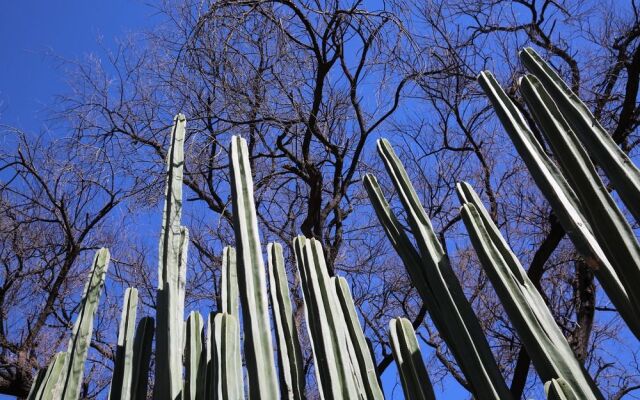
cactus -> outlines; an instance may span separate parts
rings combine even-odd
[[[545,393],[548,400],[577,400],[579,399],[576,395],[563,379],[557,378],[546,382],[544,386]]]
[[[541,379],[547,381],[561,377],[581,399],[604,399],[591,378],[576,357],[541,296],[493,222],[478,197],[469,184],[459,183],[457,188],[462,206],[461,214],[473,245],[483,267],[534,365]]]
[[[345,326],[355,359],[352,363],[358,365],[358,371],[355,371],[361,383],[361,387],[363,391],[362,398],[371,399],[383,399],[383,394],[377,379],[376,370],[367,342],[357,316],[354,302],[346,279],[342,277],[333,277],[332,280],[334,284],[338,302],[341,308],[344,320]]]
[[[594,229],[585,216],[587,206],[582,203],[559,169],[544,151],[542,147],[529,128],[522,115],[491,74],[485,71],[477,78],[493,104],[497,114],[539,188],[545,196],[577,249],[584,257],[599,266],[594,271],[603,288],[633,333],[640,338],[640,306],[636,300],[639,294],[629,295],[632,291],[624,287],[609,257],[612,247],[634,247],[635,238],[626,238],[624,243],[612,243],[604,237],[596,238]],[[627,252],[623,252],[612,260],[617,260]],[[638,269],[636,265],[626,267],[630,269]]]
[[[84,366],[88,353],[93,331],[93,320],[98,308],[100,298],[104,284],[110,256],[109,252],[106,248],[102,248],[95,254],[91,269],[89,279],[85,286],[82,298],[80,311],[75,323],[72,336],[68,344],[67,355],[62,373],[58,385],[54,391],[54,396],[62,400],[78,400],[83,378]]]
[[[207,366],[207,391],[205,395],[205,399],[244,400],[244,389],[242,369],[242,361],[240,351],[240,332],[237,318],[232,315],[219,313],[214,316],[213,322],[210,315],[209,321],[207,345],[211,350],[211,359]]]
[[[134,288],[126,288],[123,307],[118,336],[118,340],[110,390],[108,398],[116,400],[127,400],[131,399],[131,394],[133,358],[133,352],[135,328],[138,299],[138,291]]]
[[[57,400],[61,398],[53,393],[64,374],[64,369],[68,354],[65,352],[59,352],[53,357],[44,373],[39,372],[39,376],[34,381],[27,400]]]
[[[638,222],[640,222],[640,171],[593,115],[588,108],[551,67],[531,48],[525,48],[520,53],[520,57],[525,68],[537,77],[544,88],[553,99],[563,117],[580,140],[589,149],[589,155],[593,157],[606,173],[612,185],[619,194],[621,199]]]
[[[342,315],[340,315],[334,288],[331,284],[320,243],[314,239],[308,239],[303,236],[298,236],[294,241],[296,262],[300,276],[305,306],[305,315],[314,357],[315,369],[319,388],[322,398],[339,399],[357,399],[356,379],[348,355],[347,339]]]
[[[246,140],[238,136],[233,136],[230,151],[231,182],[234,225],[239,266],[238,273],[243,321],[245,353],[249,384],[249,397],[253,399],[276,399],[278,395],[278,386],[276,377],[269,316],[264,262],[262,257],[253,192],[253,184]]]
[[[581,208],[582,214],[588,222],[592,232],[602,245],[604,251],[629,295],[636,317],[640,317],[640,294],[634,287],[640,279],[640,246],[632,229],[606,188],[577,137],[569,127],[553,100],[542,86],[539,80],[533,76],[525,76],[521,81],[520,90],[536,122],[552,147],[563,173],[574,189],[581,204],[588,205]]]
[[[167,173],[162,228],[159,249],[159,262],[157,300],[156,369],[154,391],[154,399],[159,400],[174,400],[182,397],[182,365],[184,302],[184,295],[186,276],[186,265],[188,245],[188,229],[180,225],[182,206],[182,190],[186,118],[180,113],[174,118],[174,123],[171,133],[171,143],[167,156]]]
[[[282,246],[278,243],[268,243],[267,248],[271,299],[273,319],[277,334],[278,353],[281,397],[292,400],[301,400],[305,398],[305,386],[304,363],[297,330],[294,322],[287,278],[284,262]]]
[[[435,233],[404,168],[388,142],[384,139],[378,141],[378,150],[406,211],[409,224],[419,248],[419,254],[405,235],[397,220],[392,213],[373,176],[364,180],[375,210],[394,247],[401,249],[399,253],[432,316],[434,323],[449,346],[461,369],[467,378],[473,394],[479,399],[510,399],[511,395],[502,376],[477,319],[451,267],[447,256]]]
[[[236,254],[235,248],[227,245],[223,250],[222,272],[221,283],[221,312],[237,316],[239,311],[238,298],[239,300]]]
[[[389,326],[389,332],[392,351],[401,379],[405,399],[410,400],[435,400],[434,392],[427,371],[425,367],[415,333],[410,321],[404,318],[398,318],[390,321]]]
[[[206,354],[204,346],[203,319],[199,312],[194,311],[190,313],[186,322],[185,337],[185,347],[184,351],[185,357],[185,365],[184,400],[200,400],[204,399],[204,395],[206,371]]]
[[[150,317],[142,317],[139,322],[136,330],[133,348],[132,375],[130,392],[131,400],[143,400],[147,399],[147,394],[149,375],[149,369],[152,350],[152,345],[154,333],[154,318]]]

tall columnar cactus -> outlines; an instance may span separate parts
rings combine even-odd
[[[604,399],[591,378],[576,357],[541,296],[493,222],[478,196],[467,183],[459,183],[457,189],[462,205],[461,214],[481,263],[510,319],[526,349],[541,379],[545,381],[562,378],[581,399]]]
[[[426,369],[423,361],[422,356],[416,336],[410,321],[404,318],[398,318],[390,321],[389,330],[392,351],[401,379],[405,399],[410,400],[435,400],[434,392]]]
[[[278,384],[275,371],[274,355],[268,310],[268,304],[264,262],[262,257],[253,192],[253,184],[246,140],[238,136],[233,136],[230,150],[231,182],[234,222],[238,261],[238,274],[243,321],[245,353],[249,385],[249,398],[254,399],[278,399]]]
[[[278,356],[279,364],[281,397],[292,400],[301,400],[305,398],[305,386],[304,363],[296,326],[294,322],[288,282],[284,261],[282,246],[278,243],[268,243],[267,248],[271,299],[273,319],[277,334]]]
[[[221,312],[237,316],[239,311],[239,302],[237,267],[236,254],[235,247],[227,246],[223,249],[221,287]]]
[[[621,220],[617,223],[619,230],[610,233],[624,239],[620,242],[611,240],[603,231],[612,225],[608,222],[602,227],[592,227],[593,218],[589,216],[591,204],[585,203],[585,199],[578,196],[558,167],[545,152],[520,112],[499,85],[490,72],[482,72],[478,79],[491,101],[498,116],[538,186],[549,202],[559,220],[580,253],[589,261],[597,266],[594,271],[603,288],[634,334],[640,338],[640,303],[637,299],[640,295],[629,286],[628,278],[622,281],[617,273],[627,271],[626,277],[637,275],[638,263],[636,259],[637,243],[636,238],[622,235]],[[624,259],[633,265],[621,265]],[[556,138],[556,146],[562,138]],[[607,217],[600,214],[600,220]]]
[[[88,280],[85,286],[82,298],[80,311],[76,319],[72,336],[69,342],[63,371],[58,384],[54,390],[54,397],[63,400],[77,400],[80,395],[85,363],[92,338],[94,317],[97,312],[100,298],[104,284],[110,256],[109,252],[106,248],[102,248],[95,255]]]
[[[150,317],[145,317],[141,319],[137,327],[135,326],[138,301],[138,291],[134,288],[129,288],[125,291],[125,295],[118,337],[117,349],[109,395],[109,399],[126,400],[142,400],[147,398],[148,375],[154,329],[154,319]]]
[[[318,241],[300,236],[294,240],[296,262],[300,276],[305,306],[305,314],[314,357],[315,369],[319,388],[322,398],[331,399],[355,399],[359,398],[356,378],[350,362],[346,334],[343,320],[336,297],[335,290],[330,281],[321,245]]]
[[[206,372],[206,352],[204,346],[204,329],[202,316],[196,310],[190,313],[186,322],[185,337],[185,365],[184,400],[204,400]]]
[[[210,316],[208,325],[207,346],[211,351],[207,366],[206,388],[205,399],[244,400],[244,390],[242,364],[240,349],[240,333],[238,321],[235,316],[223,313]]]
[[[138,299],[138,291],[134,288],[127,288],[125,292],[123,307],[118,336],[118,339],[110,390],[108,398],[116,400],[131,400],[131,389],[133,374],[133,351]]]
[[[363,331],[358,318],[352,296],[346,279],[342,277],[332,277],[331,279],[335,287],[338,303],[343,314],[348,343],[350,343],[355,360],[351,364],[357,364],[358,370],[355,371],[361,383],[361,397],[368,399],[383,399],[383,394],[377,378],[375,365]]]
[[[182,397],[182,351],[183,341],[184,295],[186,276],[186,266],[188,243],[188,229],[181,224],[183,171],[184,161],[184,146],[186,122],[184,115],[178,114],[174,119],[174,123],[171,133],[171,143],[167,156],[167,172],[162,230],[159,246],[159,261],[157,303],[157,324],[154,397],[157,400],[174,400]]]
[[[131,386],[129,391],[131,400],[143,400],[147,399],[147,393],[148,387],[150,362],[152,351],[152,344],[154,335],[155,321],[153,317],[142,317],[139,322],[136,330],[133,348],[132,375]]]
[[[519,53],[524,67],[537,77],[544,88],[550,95],[564,118],[584,146],[588,149],[589,153],[603,169],[609,178],[612,185],[616,190],[627,207],[632,213],[636,220],[640,222],[640,171],[593,115],[588,108],[551,67],[531,48],[526,48]]]
[[[67,352],[59,352],[53,357],[44,373],[39,373],[37,378],[32,385],[28,398],[28,400],[58,400],[60,399],[59,395],[55,392],[57,386],[59,386],[61,380],[64,376],[64,369],[68,355]]]
[[[585,205],[581,210],[592,231],[601,244],[607,257],[611,262],[631,299],[636,315],[640,320],[640,294],[636,289],[637,282],[640,281],[640,246],[633,230],[618,207],[599,176],[587,153],[552,99],[535,76],[525,76],[521,81],[520,90],[536,122],[552,147],[564,175],[573,188],[581,204]],[[630,164],[630,171],[634,170],[634,165]]]
[[[406,211],[409,225],[418,245],[419,251],[415,249],[392,212],[374,177],[370,176],[365,177],[365,184],[376,213],[390,240],[401,257],[409,273],[432,317],[434,323],[447,343],[469,383],[472,392],[477,399],[510,399],[511,395],[502,376],[479,323],[449,263],[448,258],[414,189],[403,166],[387,140],[378,140],[378,150]]]

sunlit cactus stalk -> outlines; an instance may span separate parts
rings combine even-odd
[[[57,400],[61,398],[56,394],[54,394],[54,391],[58,385],[64,372],[65,365],[68,353],[64,352],[58,352],[51,360],[47,368],[43,370],[45,373],[39,373],[37,378],[33,382],[31,390],[27,398],[29,400]]]
[[[278,384],[276,376],[270,324],[264,262],[260,243],[254,197],[253,184],[246,140],[238,136],[233,136],[230,150],[231,184],[234,224],[236,241],[239,285],[243,322],[245,357],[248,374],[249,399],[278,399]]]
[[[511,399],[511,394],[498,367],[479,322],[459,283],[449,263],[448,258],[414,189],[403,166],[387,140],[378,140],[378,150],[406,211],[408,223],[418,246],[418,251],[413,247],[383,195],[375,179],[371,176],[365,177],[365,184],[377,215],[392,243],[401,257],[414,283],[418,289],[441,335],[446,341],[468,382],[472,392],[477,399]]]
[[[301,400],[305,398],[305,384],[304,363],[297,330],[293,316],[289,287],[285,266],[282,246],[278,243],[269,243],[267,247],[272,313],[277,338],[281,397],[292,400]]]
[[[581,142],[588,150],[589,154],[603,169],[610,180],[611,184],[619,194],[621,199],[638,222],[640,222],[640,171],[630,159],[628,155],[617,145],[613,137],[608,133],[594,116],[586,105],[568,86],[551,66],[546,62],[531,48],[525,48],[520,53],[520,58],[525,68],[537,77],[541,84],[550,95],[564,118]]]
[[[333,277],[332,280],[334,284],[338,303],[341,308],[348,340],[351,346],[354,357],[351,364],[356,364],[358,370],[354,371],[357,375],[361,384],[361,398],[370,399],[383,399],[383,394],[377,378],[375,365],[363,331],[358,318],[349,286],[345,278],[341,277]]]
[[[213,318],[213,325],[211,325],[211,316],[208,329],[212,330],[208,335],[207,345],[211,347],[211,362],[207,368],[207,392],[204,399],[244,400],[244,390],[242,360],[240,345],[240,330],[238,320],[235,316],[218,312]]]
[[[167,172],[162,230],[159,246],[159,261],[157,303],[157,327],[155,359],[156,371],[155,375],[154,396],[155,400],[175,400],[182,397],[182,369],[183,365],[182,354],[183,343],[184,295],[186,276],[186,266],[188,243],[188,229],[181,225],[183,173],[186,118],[181,113],[174,118],[174,124],[171,132],[170,145],[167,155]]]
[[[314,358],[315,370],[319,388],[322,398],[329,399],[358,399],[357,382],[349,358],[347,339],[344,323],[335,294],[335,290],[328,274],[321,244],[316,239],[308,239],[303,236],[298,236],[294,241],[296,262],[300,276],[304,299],[306,320]]]
[[[68,346],[64,369],[54,391],[54,397],[63,400],[77,400],[80,396],[84,370],[84,364],[87,358],[93,332],[93,325],[94,317],[97,312],[100,298],[103,289],[110,256],[109,252],[106,248],[102,248],[95,254],[89,277],[84,289],[80,308]]]
[[[392,351],[401,379],[405,399],[410,400],[435,400],[434,391],[424,364],[419,345],[412,325],[410,321],[404,318],[399,318],[390,320],[389,327],[389,333]]]
[[[185,363],[184,400],[200,400],[204,399],[205,382],[206,374],[206,354],[204,346],[204,332],[203,319],[199,312],[195,311],[190,313],[186,322],[185,337]]]
[[[578,196],[558,167],[545,152],[520,112],[490,72],[485,71],[479,75],[478,80],[491,101],[498,116],[537,185],[549,202],[560,222],[582,256],[589,262],[595,265],[594,271],[603,288],[635,336],[640,338],[640,306],[636,300],[639,294],[630,295],[630,290],[624,286],[612,262],[629,253],[624,251],[610,259],[612,247],[634,247],[635,238],[627,238],[624,243],[614,243],[603,237],[598,238],[594,235],[596,231],[585,216],[585,208],[590,206],[581,202]],[[637,269],[637,265],[628,266],[629,269]],[[624,268],[618,265],[618,269]]]
[[[580,399],[572,390],[567,383],[562,378],[558,378],[546,382],[544,386],[545,393],[548,400],[578,400]]]
[[[545,381],[562,378],[581,399],[604,399],[593,381],[576,357],[541,296],[493,222],[478,196],[469,184],[461,183],[456,187],[462,204],[461,214],[476,253],[499,298],[530,357],[541,379]]]
[[[133,352],[138,300],[138,291],[134,288],[127,288],[125,292],[122,314],[120,322],[116,352],[109,395],[109,400],[128,400],[132,399],[131,390],[133,374]]]
[[[239,296],[236,254],[235,248],[227,245],[223,250],[221,277],[221,304],[220,306],[221,312],[237,316],[239,311]]]
[[[584,205],[581,209],[583,215],[588,222],[592,232],[602,245],[603,250],[616,271],[632,302],[636,317],[640,318],[640,293],[636,288],[640,278],[640,246],[634,232],[600,178],[586,151],[552,99],[535,76],[524,76],[521,81],[520,90],[537,124],[541,129],[551,146],[564,175],[574,190],[580,202]]]

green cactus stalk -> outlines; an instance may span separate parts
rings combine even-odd
[[[133,351],[137,308],[138,300],[138,291],[134,288],[126,288],[122,313],[119,329],[117,346],[111,383],[108,399],[121,400],[131,400],[131,389],[133,373]]]
[[[181,226],[182,192],[186,119],[181,113],[174,118],[174,123],[171,133],[171,143],[167,156],[167,174],[162,228],[159,249],[159,261],[157,301],[156,371],[155,375],[154,396],[155,400],[175,400],[182,397],[182,359],[183,339],[184,295],[186,276],[186,265],[189,235],[186,227]]]
[[[207,392],[204,397],[207,399],[244,400],[244,389],[242,365],[242,357],[240,351],[240,333],[238,321],[236,317],[228,314],[218,313],[213,318],[213,323],[209,317],[209,324],[208,345],[211,349],[211,360],[207,367]]]
[[[93,320],[98,308],[100,298],[104,284],[110,257],[109,251],[103,247],[95,254],[90,273],[89,279],[85,286],[82,298],[80,311],[76,319],[72,336],[68,345],[66,361],[59,383],[54,391],[54,397],[63,400],[77,400],[80,395],[85,363],[90,345],[93,331]]]
[[[626,206],[634,216],[636,220],[640,222],[640,171],[593,115],[583,101],[569,88],[552,67],[547,64],[532,48],[525,48],[520,53],[520,57],[525,68],[537,77],[542,85],[553,99],[563,117],[580,140],[588,149],[589,153],[603,169]]]
[[[297,266],[300,276],[304,299],[306,320],[313,352],[318,385],[322,398],[338,399],[358,399],[357,382],[350,362],[343,317],[340,312],[335,293],[328,274],[321,244],[314,239],[308,239],[303,236],[298,236],[294,241],[294,246]]]
[[[548,400],[577,400],[579,399],[566,382],[562,378],[558,378],[546,382],[544,386],[545,393]]]
[[[273,320],[277,334],[278,358],[279,364],[281,399],[300,400],[305,399],[305,384],[304,363],[296,326],[294,322],[288,282],[285,266],[282,246],[278,243],[269,243],[267,246],[269,278]]]
[[[398,318],[390,320],[389,327],[389,332],[392,351],[401,379],[405,399],[410,400],[435,400],[435,396],[432,385],[425,367],[419,345],[413,328],[410,321],[404,318]]]
[[[362,385],[362,398],[371,399],[384,399],[383,394],[378,381],[375,365],[363,331],[358,318],[349,286],[345,278],[341,277],[333,277],[332,280],[334,284],[338,301],[345,321],[345,325],[349,340],[353,348],[354,355],[357,362],[358,370],[356,372]]]
[[[482,265],[535,367],[543,382],[561,377],[581,399],[604,399],[585,369],[576,357],[541,296],[493,222],[478,196],[469,185],[463,182],[458,184],[457,189],[462,205],[461,214],[473,245]]]
[[[414,189],[403,166],[387,140],[378,140],[378,150],[406,211],[409,225],[418,245],[419,251],[415,249],[404,233],[372,176],[365,178],[365,183],[375,210],[392,243],[397,250],[431,314],[434,323],[449,346],[461,369],[468,380],[471,391],[477,399],[510,399],[511,395],[503,378],[476,316],[463,291],[450,265],[448,258]]]
[[[155,320],[151,317],[144,317],[140,319],[137,327],[133,347],[133,351],[131,387],[129,391],[131,400],[146,400],[147,396],[149,376],[150,361],[152,352],[152,345],[154,333],[154,326]]]
[[[278,399],[278,384],[276,376],[269,315],[264,261],[262,257],[253,192],[253,184],[246,140],[238,136],[233,136],[230,150],[231,182],[234,223],[238,262],[238,274],[243,321],[245,356],[248,374],[250,399]]]
[[[38,392],[42,386],[46,376],[49,368],[40,368],[33,380],[31,385],[30,390],[27,396],[27,400],[34,400],[36,397]]]
[[[638,317],[638,306],[625,288],[601,244],[595,236],[594,231],[585,215],[584,207],[578,197],[558,168],[545,152],[519,111],[500,86],[490,72],[485,71],[480,74],[478,80],[491,101],[498,116],[536,183],[550,204],[556,215],[578,251],[586,260],[599,266],[593,270],[603,288],[633,333],[640,338],[640,323]],[[619,242],[618,246],[627,246]]]
[[[28,400],[57,400],[61,398],[53,393],[55,393],[56,389],[59,385],[64,373],[66,361],[68,354],[65,352],[59,352],[54,356],[43,374],[39,373],[41,377],[35,380],[29,393]]]
[[[199,312],[194,311],[190,313],[186,322],[185,339],[185,365],[184,400],[200,400],[204,399],[205,382],[206,374],[206,353],[204,347],[203,319]]]
[[[236,316],[239,316],[239,299],[238,276],[236,256],[236,251],[234,247],[230,246],[226,246],[223,250],[222,272],[221,283],[221,312]]]
[[[535,76],[525,76],[521,81],[520,90],[536,122],[552,147],[564,175],[574,190],[580,203],[588,206],[581,207],[582,214],[588,222],[592,232],[601,244],[607,258],[611,263],[630,298],[636,317],[640,318],[640,294],[635,288],[640,279],[640,246],[633,230],[603,183],[589,157],[578,138],[568,125],[556,104]],[[636,327],[640,327],[640,319],[635,319]]]

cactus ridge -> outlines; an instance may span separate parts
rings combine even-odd
[[[472,243],[484,269],[530,357],[541,379],[545,381],[562,377],[582,399],[604,399],[591,378],[576,357],[541,296],[493,222],[479,198],[470,185],[463,182],[456,185],[462,205],[461,213]]]

